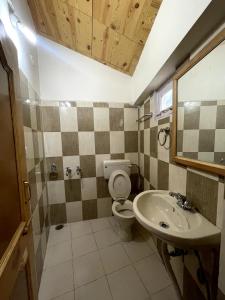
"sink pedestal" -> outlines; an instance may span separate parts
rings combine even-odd
[[[166,242],[162,241],[161,252],[161,253],[163,260],[164,264],[169,275],[170,276],[175,288],[176,293],[179,300],[181,300],[183,299],[178,283],[175,275],[173,271],[172,267],[170,263],[170,255],[168,251],[168,246]]]

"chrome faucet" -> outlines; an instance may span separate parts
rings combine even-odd
[[[80,175],[82,178],[82,171],[80,167],[78,166],[77,165],[76,170],[77,175]]]
[[[66,167],[66,176],[71,177],[72,175],[72,171],[71,167]]]
[[[177,205],[183,209],[186,210],[190,211],[194,211],[194,208],[192,204],[191,200],[187,199],[186,196],[183,195],[179,193],[169,192],[169,195],[176,198],[177,200]]]

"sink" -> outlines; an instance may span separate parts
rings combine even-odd
[[[197,212],[190,212],[179,207],[175,198],[169,195],[169,191],[155,190],[148,190],[150,191],[145,191],[136,196],[133,203],[133,208],[136,218],[145,228],[153,233],[159,238],[177,247],[190,248],[202,247],[212,245],[218,245],[220,242],[220,230],[199,213]]]

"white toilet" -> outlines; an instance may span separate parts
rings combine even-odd
[[[130,194],[131,190],[131,184],[129,176],[131,171],[131,165],[129,160],[105,160],[104,163],[104,175],[105,179],[109,179],[108,186],[110,195],[114,201],[112,207],[112,211],[118,223],[118,233],[122,241],[128,241],[132,239],[132,225],[135,220],[135,216],[133,212],[133,204],[128,198]]]

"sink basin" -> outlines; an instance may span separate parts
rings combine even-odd
[[[145,228],[153,233],[159,238],[177,247],[188,248],[193,248],[220,244],[220,230],[199,213],[197,212],[192,212],[184,210],[177,205],[177,201],[174,197],[170,196],[168,191],[154,190],[145,191],[136,196],[133,203],[133,207],[134,213],[137,219]]]

